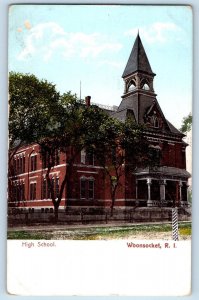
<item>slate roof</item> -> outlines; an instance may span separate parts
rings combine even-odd
[[[148,59],[143,46],[140,38],[138,34],[133,47],[126,66],[122,76],[123,78],[133,73],[133,72],[140,71],[153,75],[155,75],[152,70]]]
[[[130,115],[136,120],[134,112],[135,111],[130,108],[125,108],[123,109],[122,109],[113,113],[111,116],[117,119],[122,122],[126,122],[125,121]]]
[[[181,177],[187,178],[191,177],[191,174],[187,171],[184,169],[182,169],[174,167],[164,166],[160,166],[162,167],[158,167],[153,170],[153,169],[148,167],[144,168],[138,168],[135,173],[135,174],[139,175],[148,174],[154,174],[158,175],[158,173],[166,176],[170,176]]]
[[[167,120],[166,120],[170,130],[171,130],[171,132],[175,134],[179,134],[183,136],[186,136],[184,134],[177,129]]]

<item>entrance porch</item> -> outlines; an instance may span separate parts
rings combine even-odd
[[[184,207],[188,206],[188,187],[187,180],[190,175],[187,171],[175,168],[167,167],[160,167],[155,170],[146,169],[136,172],[136,202],[138,206],[149,206],[147,207],[155,206],[159,206],[172,207],[176,206],[180,207]]]

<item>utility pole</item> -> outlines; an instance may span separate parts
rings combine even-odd
[[[81,79],[80,81],[80,102],[81,100]]]

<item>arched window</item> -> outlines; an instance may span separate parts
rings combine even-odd
[[[154,121],[154,127],[159,128],[159,121],[157,117],[156,117]]]
[[[128,85],[128,92],[132,91],[136,89],[136,85],[134,81],[130,81],[130,83]]]
[[[30,182],[30,200],[35,200],[36,198],[36,182]]]
[[[156,128],[159,128],[159,121],[156,115],[155,114],[152,118],[152,126]]]
[[[30,171],[36,171],[37,169],[37,154],[38,153],[34,152],[30,155]]]
[[[148,84],[146,83],[145,83],[142,88],[144,90],[150,90],[150,88]]]
[[[81,150],[81,163],[83,164],[90,165],[94,165],[94,154],[91,150],[89,151],[85,149]]]

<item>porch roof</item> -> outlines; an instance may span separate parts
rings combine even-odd
[[[139,168],[133,173],[138,176],[148,175],[150,176],[157,175],[162,177],[163,176],[170,177],[168,176],[175,177],[180,177],[187,178],[187,179],[191,177],[191,174],[187,171],[184,169],[177,168],[173,167],[163,166],[159,166],[161,167],[153,167]]]

